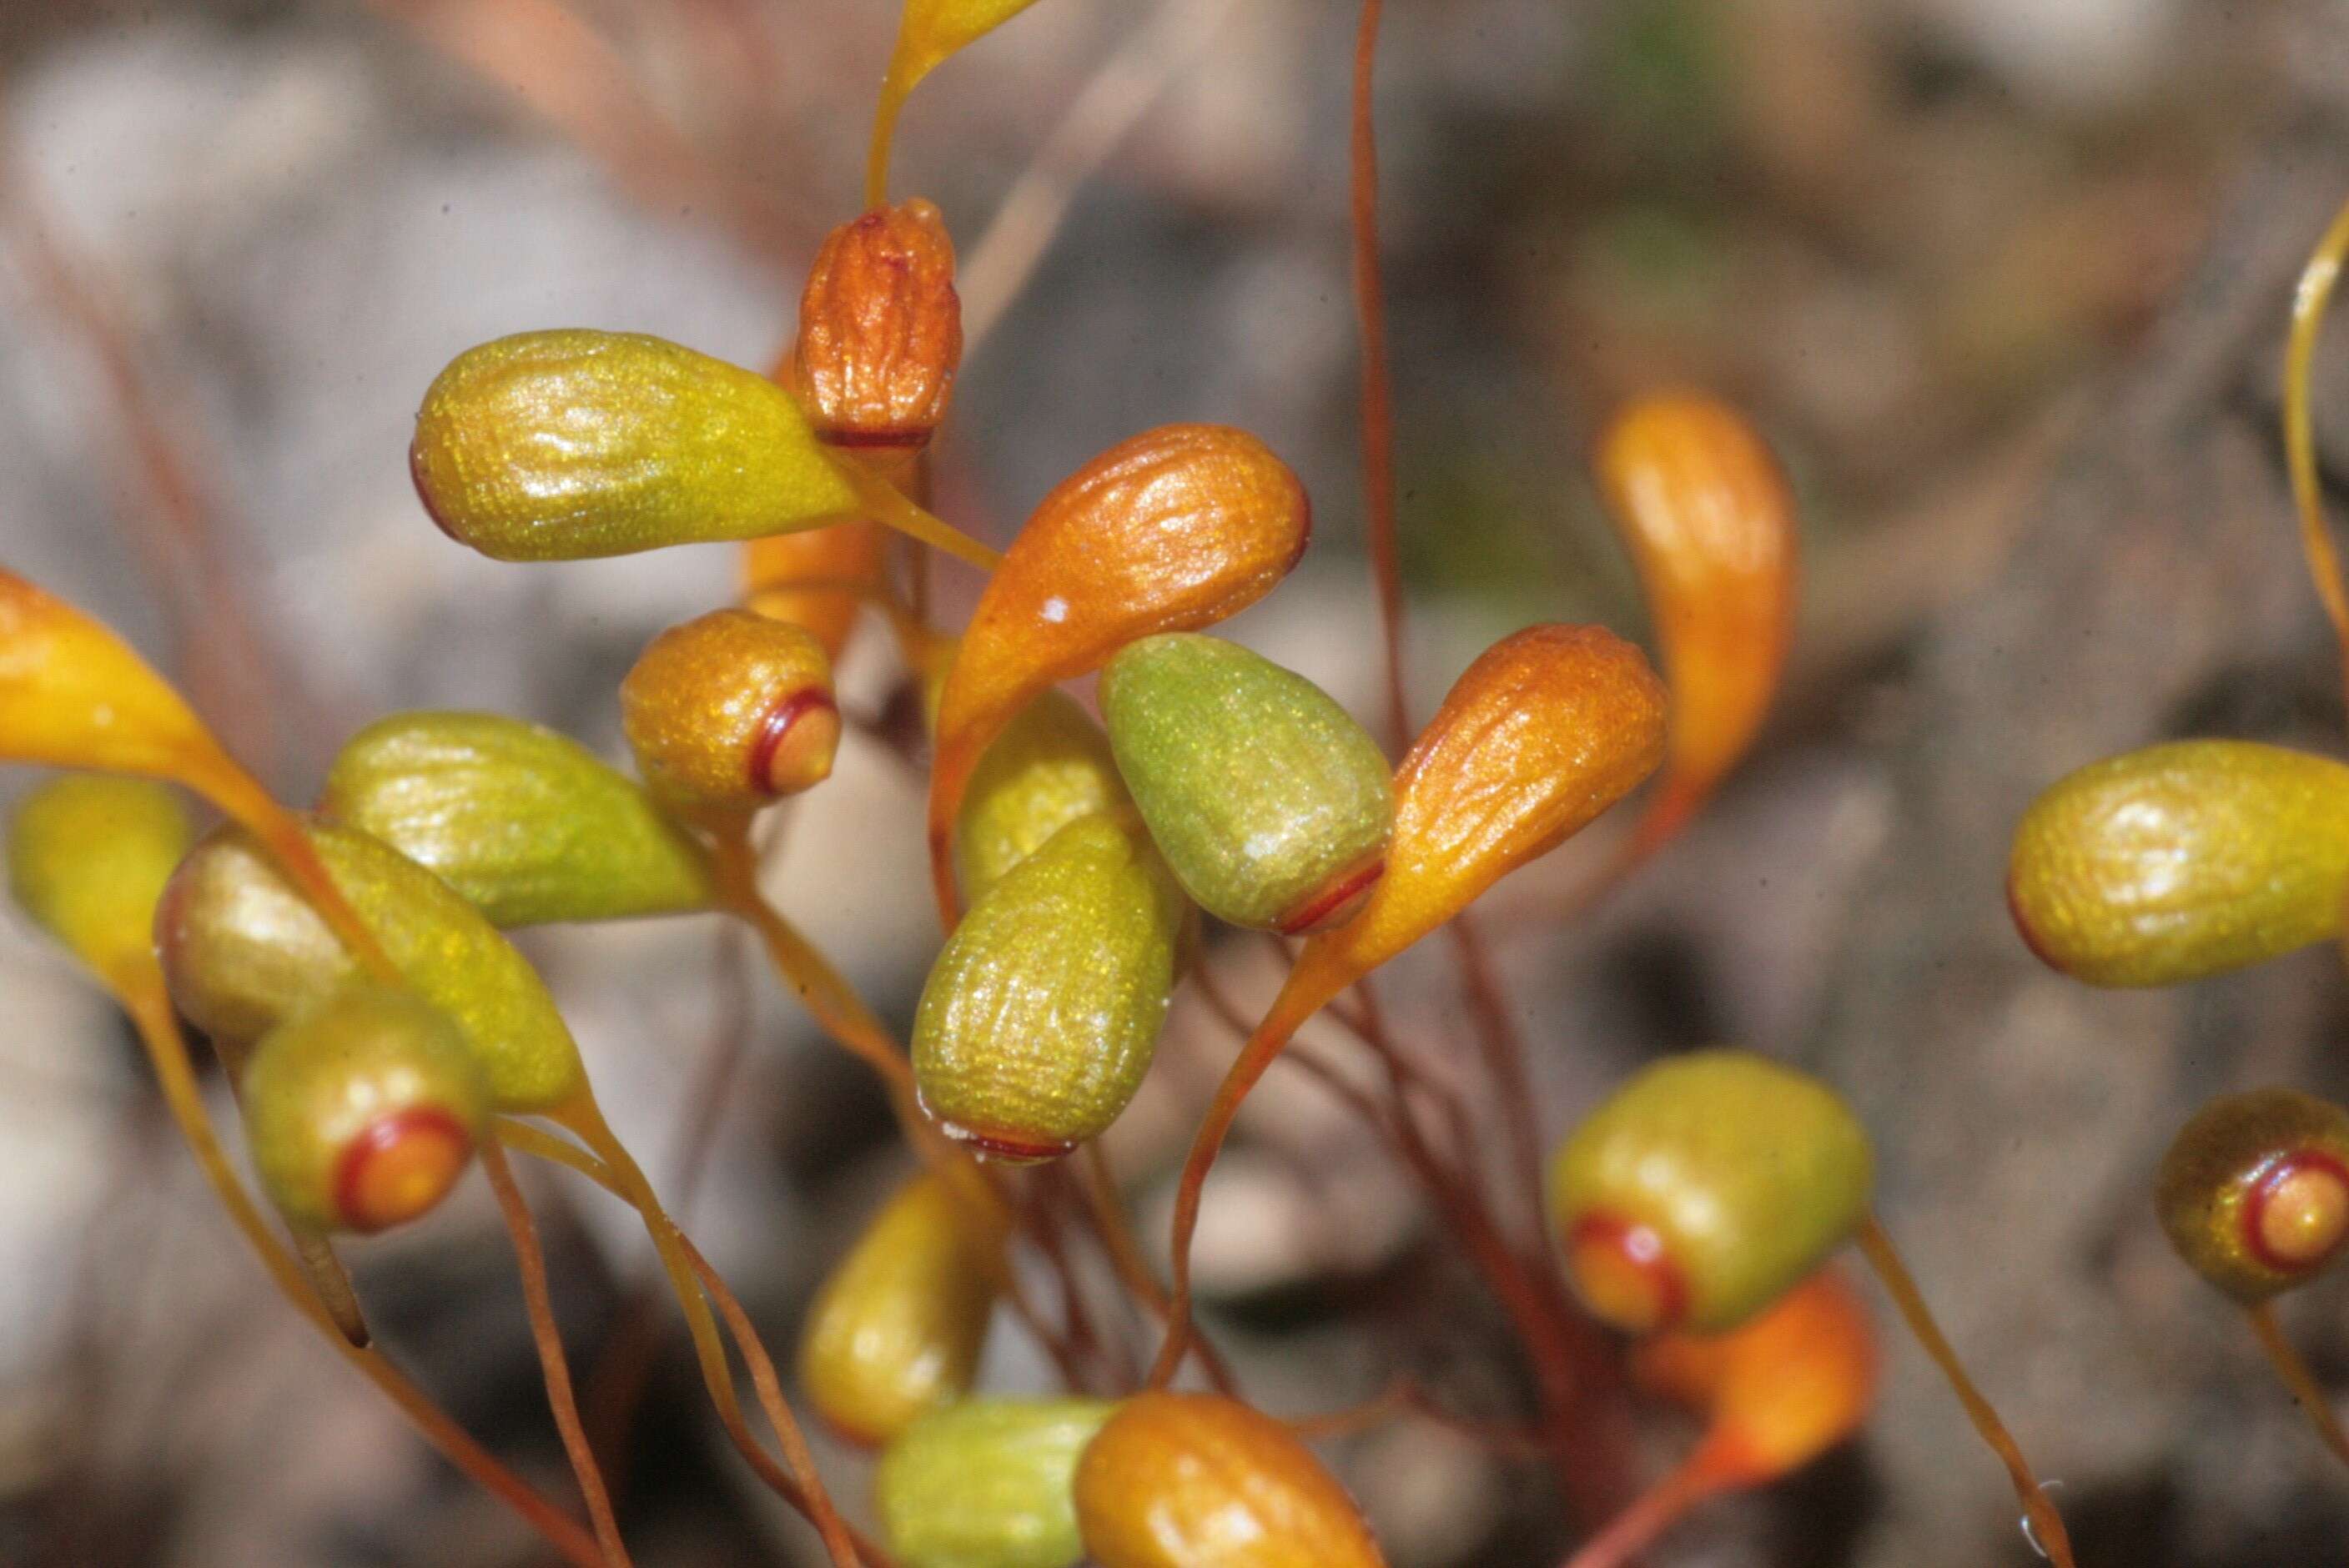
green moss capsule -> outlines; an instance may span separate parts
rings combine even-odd
[[[994,884],[948,938],[926,984],[914,1025],[913,1064],[922,1104],[946,1133],[989,1158],[1028,1161],[1057,1158],[1106,1129],[1125,1108],[1147,1070],[1169,1000],[1186,910],[1178,886],[1145,838],[1103,813],[1073,821]]]
[[[152,973],[154,911],[173,869],[184,855],[193,834],[184,810],[171,788],[149,780],[98,774],[67,774],[43,784],[19,800],[8,830],[8,869],[11,895],[26,914],[99,976],[119,989],[141,970]]]
[[[1071,1486],[1080,1456],[1115,1408],[1107,1401],[977,1399],[938,1409],[917,1419],[887,1449],[875,1472],[875,1497],[888,1546],[905,1568],[1071,1568],[1084,1556]]]
[[[857,511],[856,495],[830,462],[792,397],[763,377],[653,336],[580,329],[524,333],[481,345],[455,358],[430,385],[419,410],[410,457],[415,485],[429,514],[449,536],[496,560],[535,561],[607,557],[682,543],[744,540],[841,519]]]
[[[812,1402],[833,1428],[854,1441],[872,1445],[887,1442],[925,1411],[953,1401],[969,1390],[1003,1277],[1002,1236],[992,1213],[982,1212],[937,1175],[924,1175],[910,1182],[890,1202],[828,1277],[811,1309],[800,1345],[799,1371]]]
[[[520,719],[479,713],[413,712],[386,717],[357,732],[336,757],[321,802],[325,812],[389,844],[449,882],[500,927],[658,914],[706,908],[713,897],[707,853],[663,816],[642,788],[565,736]]]
[[[1055,688],[1030,702],[992,742],[974,772],[957,820],[955,848],[957,874],[966,903],[975,903],[999,880],[1070,822],[1095,811],[1112,810],[1131,804],[1106,736],[1077,703]]]
[[[2349,767],[2325,758],[2267,745],[2227,740],[2194,740],[2151,747],[2095,763],[2058,781],[2035,800],[2015,831],[2007,892],[2017,930],[2043,961],[2076,979],[2104,986],[2149,986],[2187,981],[2262,962],[2339,934],[2349,882]]]
[[[493,1106],[525,1112],[561,1105],[586,1085],[575,1044],[539,977],[471,903],[424,868],[357,829],[319,821],[310,833],[326,867],[401,974],[425,1001],[450,1016],[474,1056]],[[247,1042],[324,1003],[357,974],[357,966],[316,911],[282,879],[274,864],[243,830],[222,828],[203,839],[172,875],[157,913],[156,935],[174,1002],[190,1019],[215,1037]]]
[[[293,1222],[319,1229],[376,1232],[415,1219],[439,1203],[466,1169],[488,1112],[487,1090],[468,1044],[453,1020],[410,992],[355,983],[262,1037],[244,1068],[239,1094],[256,1169],[273,1199]]]
[[[1199,634],[1170,634],[1143,638],[1122,650],[1102,672],[1100,698],[1119,769],[1154,841],[1189,894],[1207,912],[1237,924],[1299,934],[1338,923],[1359,907],[1381,872],[1395,807],[1391,766],[1374,741],[1345,710],[1310,682],[1230,642]]]
[[[1869,1206],[1873,1158],[1866,1134],[1842,1099],[1817,1079],[1747,1052],[1711,1050],[1669,1059],[1643,1071],[1594,1111],[1557,1151],[1549,1172],[1550,1198],[1578,1291],[1596,1315],[1632,1333],[1682,1327],[1710,1335],[1735,1327],[1779,1298],[1857,1229]]]
[[[2270,1088],[2219,1098],[2198,1112],[2180,1131],[2162,1161],[2157,1185],[2156,1208],[2173,1246],[2189,1265],[2222,1292],[2251,1305],[2303,1284],[2338,1261],[2349,1233],[2349,1110],[2290,1088]]]

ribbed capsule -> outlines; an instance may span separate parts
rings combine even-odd
[[[471,1047],[454,1021],[413,993],[358,983],[265,1034],[249,1056],[240,1085],[240,1101],[257,1171],[274,1201],[294,1222],[320,1230],[374,1233],[413,1220],[436,1206],[467,1169],[488,1113],[488,1092]]]
[[[996,738],[973,774],[957,817],[955,840],[956,867],[964,903],[977,903],[993,884],[1072,820],[1097,811],[1113,811],[1131,804],[1107,736],[1074,700],[1056,689],[1048,689],[1029,704]]]
[[[1609,512],[1634,561],[1655,627],[1671,691],[1672,729],[1663,782],[1637,830],[1651,842],[1667,837],[1691,814],[1747,748],[1771,705],[1790,643],[1795,603],[1796,521],[1791,494],[1774,455],[1738,410],[1707,395],[1682,391],[1643,397],[1619,413],[1600,436],[1594,463]]]
[[[1097,670],[1127,643],[1157,632],[1202,629],[1257,602],[1294,566],[1309,542],[1310,513],[1304,490],[1288,466],[1251,435],[1221,426],[1175,425],[1149,430],[1103,452],[1048,494],[1014,541],[974,610],[939,701],[928,820],[934,881],[942,913],[953,913],[951,833],[972,769],[1003,726],[1050,685]]]
[[[1084,1546],[1102,1568],[1379,1568],[1384,1561],[1348,1493],[1285,1426],[1234,1400],[1216,1396],[1155,1392],[1126,1399],[1086,1449],[1077,1468],[1074,1500]]]
[[[1679,1327],[1707,1334],[1734,1329],[1776,1300],[1853,1234],[1868,1212],[1872,1185],[1872,1152],[1866,1133],[1838,1095],[1811,1077],[1748,1052],[1712,1049],[1668,1059],[1640,1073],[1589,1115],[1553,1155],[1549,1195],[1576,1289],[1594,1315],[1627,1331],[1642,1333]]]
[[[2342,933],[2344,896],[2349,892],[2349,767],[2323,757],[2258,743],[2202,739],[2158,745],[2093,763],[2054,784],[2034,801],[2016,829],[2006,886],[2012,913],[2023,939],[2044,962],[2078,980],[2103,986],[2153,986],[2184,982],[2260,963]]]
[[[166,786],[145,779],[97,774],[70,774],[45,782],[17,802],[7,833],[9,888],[16,903],[38,925],[119,992],[154,972],[153,916],[164,887],[192,841],[192,829],[177,796]]]
[[[583,1091],[586,1082],[575,1044],[543,984],[528,964],[469,901],[424,868],[357,829],[318,821],[309,830],[321,858],[400,974],[423,1000],[452,1019],[471,1050],[494,1107],[530,1112],[559,1106]],[[357,975],[357,967],[330,929],[242,830],[222,828],[206,836],[174,872],[157,912],[156,936],[175,1005],[192,1021],[215,1037],[248,1042],[324,1003]]]
[[[1132,1099],[1149,1066],[1170,997],[1187,909],[1176,882],[1143,836],[1103,813],[1073,821],[994,884],[948,939],[931,971],[916,1015],[911,1057],[921,1103],[945,1133],[988,1158],[1024,1162],[1057,1158],[1108,1128]]]
[[[1359,907],[1382,872],[1395,799],[1389,762],[1375,742],[1342,707],[1309,680],[1234,644],[1198,634],[1167,634],[1139,640],[1120,652],[1103,670],[1099,695],[1119,770],[1158,847],[1189,894],[1206,911],[1236,924],[1297,934],[1339,923]]]
[[[960,303],[954,285],[955,254],[942,215],[932,202],[915,199],[868,212],[832,231],[817,251],[801,302],[798,339],[791,360],[791,383],[820,439],[888,461],[926,447],[948,406],[962,348]]]
[[[841,657],[868,594],[882,580],[886,534],[880,524],[862,520],[753,540],[743,547],[741,575],[745,609],[802,627],[815,638],[835,665]]]
[[[1115,1408],[1106,1401],[1081,1399],[1030,1400],[983,1398],[936,1409],[914,1421],[886,1449],[874,1473],[875,1500],[887,1545],[904,1568],[1071,1568],[1085,1555],[1075,1516],[1071,1480],[1081,1454]]]
[[[939,1177],[926,1174],[908,1183],[885,1207],[833,1270],[816,1297],[800,1339],[798,1369],[812,1403],[833,1429],[851,1440],[868,1445],[886,1444],[923,1413],[962,1398],[972,1384],[1003,1276],[1002,1235],[993,1213],[982,1212]]]
[[[418,493],[436,523],[453,539],[497,560],[536,561],[607,557],[682,543],[747,539],[854,516],[858,502],[788,392],[762,377],[654,336],[563,328],[502,337],[460,354],[430,384],[419,410],[409,459]]]
[[[371,834],[442,878],[500,927],[622,918],[703,909],[712,898],[708,854],[664,817],[642,788],[567,738],[533,723],[491,714],[424,711],[394,715],[366,727],[347,741],[333,763],[320,805],[326,815]]]
[[[2164,1230],[2180,1256],[2206,1280],[2240,1301],[2253,1305],[2305,1283],[2338,1262],[2349,1233],[2349,1110],[2287,1088],[2269,1088],[2217,1099],[2196,1114],[2180,1131],[2161,1163],[2155,1201]]]
[[[742,610],[722,608],[669,628],[647,646],[620,688],[624,730],[648,786],[663,800],[691,812],[745,813],[812,787],[829,776],[842,729],[829,662],[817,640],[802,628]]]

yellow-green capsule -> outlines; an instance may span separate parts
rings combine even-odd
[[[707,851],[662,815],[644,789],[566,737],[523,720],[481,713],[413,712],[388,717],[357,732],[335,759],[321,803],[325,814],[374,835],[439,875],[501,927],[659,914],[706,908],[713,898]]]
[[[165,785],[144,779],[101,774],[66,774],[38,787],[19,800],[7,832],[10,893],[26,913],[110,985],[122,990],[141,972],[152,974],[154,911],[172,871],[186,852],[193,833],[177,795]]]
[[[2204,739],[2154,746],[2092,764],[2052,785],[2030,808],[2016,830],[2006,888],[2014,923],[2028,946],[2046,963],[2074,978],[2103,986],[2152,986],[2188,981],[2261,962],[2340,934],[2349,881],[2349,767],[2323,757],[2258,743]]]
[[[833,466],[790,394],[765,377],[656,337],[581,328],[524,333],[483,344],[456,357],[433,381],[419,409],[409,460],[417,490],[433,521],[451,538],[497,560],[536,561],[605,557],[689,542],[744,540],[839,520],[857,512],[855,493]]]
[[[1107,1401],[1082,1399],[1035,1400],[989,1398],[966,1401],[930,1412],[912,1423],[886,1449],[875,1471],[875,1497],[887,1545],[905,1568],[1070,1568],[1083,1557],[1071,1483],[1081,1452],[1115,1408]]]
[[[923,1175],[909,1182],[884,1209],[829,1276],[814,1301],[800,1342],[799,1372],[812,1404],[833,1428],[854,1442],[876,1446],[891,1440],[920,1414],[960,1398],[971,1387],[1003,1275],[1002,1238],[993,1213],[981,1212],[936,1175]]]
[[[988,1158],[1026,1162],[1058,1158],[1107,1128],[1125,1108],[1147,1070],[1170,997],[1187,907],[1175,882],[1143,835],[1105,813],[1073,821],[994,884],[955,930],[932,968],[916,1016],[912,1052],[917,1089],[926,1110],[947,1134]]]
[[[966,904],[971,903],[1067,823],[1095,811],[1113,810],[1131,804],[1106,736],[1075,701],[1053,688],[1029,704],[990,744],[974,772],[957,820],[955,848],[957,875]]]
[[[1854,1233],[1868,1212],[1873,1155],[1864,1130],[1839,1096],[1814,1078],[1748,1052],[1709,1049],[1669,1059],[1642,1071],[1595,1110],[1554,1154],[1549,1175],[1550,1202],[1578,1292],[1595,1315],[1631,1333],[1681,1328],[1711,1335],[1736,1327],[1776,1300]]]
[[[2270,1088],[2220,1098],[2199,1110],[2180,1131],[2162,1161],[2157,1185],[2156,1208],[2173,1246],[2190,1267],[2222,1292],[2253,1305],[2306,1282],[2339,1261],[2349,1233],[2349,1110],[2290,1088]]]
[[[321,1229],[375,1233],[419,1217],[440,1202],[466,1169],[488,1113],[487,1091],[471,1049],[452,1019],[411,993],[357,982],[263,1037],[243,1069],[240,1100],[256,1169],[275,1203],[297,1224]]]
[[[1359,907],[1381,872],[1395,805],[1390,764],[1376,744],[1340,706],[1308,680],[1235,644],[1199,634],[1165,634],[1131,643],[1106,665],[1100,685],[1101,703],[1119,769],[1156,844],[1190,895],[1206,911],[1237,924],[1296,934],[1339,923]]]
[[[535,971],[470,902],[426,869],[357,829],[318,821],[309,830],[324,863],[401,974],[425,1001],[452,1018],[472,1053],[495,1108],[529,1112],[558,1106],[585,1088],[585,1071],[572,1037]],[[325,1002],[358,974],[357,965],[314,909],[282,879],[274,864],[241,829],[222,828],[206,836],[174,872],[157,912],[156,936],[174,1001],[189,1018],[214,1037],[249,1042]]]

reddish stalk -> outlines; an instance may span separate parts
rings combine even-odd
[[[1373,103],[1376,56],[1383,0],[1362,0],[1355,47],[1350,103],[1350,211],[1352,276],[1361,344],[1360,403],[1368,545],[1375,576],[1382,632],[1389,747],[1397,753],[1408,746],[1411,735],[1402,645],[1403,624],[1393,460],[1394,422],[1382,274],[1378,246],[1378,173]]]
[[[2328,1449],[2345,1464],[2349,1464],[2349,1432],[2345,1432],[2326,1394],[2313,1372],[2282,1333],[2271,1303],[2263,1302],[2246,1307],[2247,1317],[2264,1352]]]
[[[1161,1324],[1167,1323],[1170,1310],[1167,1295],[1142,1253],[1120,1202],[1116,1181],[1099,1139],[1085,1143],[1081,1156],[1081,1187],[1093,1228],[1127,1292]],[[1212,1386],[1226,1398],[1241,1398],[1237,1379],[1225,1357],[1201,1335],[1196,1350]]]
[[[553,1310],[544,1259],[531,1213],[501,1150],[494,1140],[485,1140],[479,1151],[479,1160],[491,1185],[510,1235],[519,1268],[533,1337],[538,1353],[550,1408],[605,1560],[622,1568],[631,1563],[617,1528],[605,1486],[579,1418],[566,1357]]]
[[[1621,1568],[1698,1503],[1742,1483],[1742,1468],[1726,1463],[1713,1449],[1702,1447],[1656,1486],[1642,1495],[1597,1535],[1570,1555],[1561,1568]]]
[[[1539,1460],[1548,1454],[1547,1441],[1539,1435],[1500,1423],[1485,1422],[1458,1415],[1444,1408],[1414,1377],[1401,1374],[1375,1397],[1355,1406],[1317,1416],[1287,1419],[1284,1424],[1300,1438],[1309,1440],[1355,1434],[1403,1416],[1416,1416],[1468,1439],[1499,1459],[1531,1461]]]

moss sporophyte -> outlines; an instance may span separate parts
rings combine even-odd
[[[1533,1088],[1469,913],[1483,894],[1656,782],[1602,880],[1609,885],[1673,839],[1757,740],[1795,627],[1797,517],[1776,457],[1735,408],[1687,388],[1635,398],[1603,426],[1593,466],[1640,582],[1664,669],[1604,627],[1538,624],[1495,640],[1416,727],[1404,691],[1371,106],[1380,8],[1361,13],[1351,126],[1368,532],[1384,634],[1386,745],[1313,682],[1209,631],[1276,591],[1309,545],[1313,511],[1296,471],[1255,434],[1216,422],[1161,423],[1072,463],[999,554],[929,511],[927,454],[957,400],[963,332],[948,214],[887,191],[894,129],[916,87],[1026,0],[907,0],[874,123],[865,203],[812,252],[792,346],[765,376],[654,337],[578,327],[518,331],[459,355],[423,392],[409,457],[423,519],[483,556],[525,563],[738,542],[741,597],[655,635],[610,700],[634,770],[523,717],[429,709],[379,717],[341,746],[315,813],[290,810],[233,758],[177,690],[109,628],[21,577],[0,571],[0,759],[66,770],[20,802],[7,841],[15,900],[126,1009],[189,1149],[277,1290],[435,1446],[580,1568],[627,1563],[622,1521],[582,1421],[516,1151],[607,1189],[641,1220],[728,1439],[842,1568],[1369,1568],[1383,1560],[1363,1512],[1292,1423],[1257,1408],[1195,1299],[1191,1249],[1216,1161],[1252,1088],[1326,1008],[1378,1067],[1368,1078],[1296,1055],[1420,1189],[1522,1343],[1534,1384],[1526,1428],[1473,1422],[1407,1384],[1361,1419],[1415,1411],[1549,1469],[1584,1537],[1574,1568],[1619,1564],[1703,1497],[1782,1479],[1864,1425],[1878,1387],[1875,1331],[1832,1255],[1855,1243],[2003,1465],[2045,1555],[2071,1568],[2063,1521],[1930,1315],[1876,1214],[1871,1140],[1833,1086],[1790,1065],[1731,1048],[1670,1057],[1630,1078],[1557,1139],[1544,1191]],[[829,1429],[874,1450],[871,1538],[849,1523],[812,1462],[775,1357],[605,1120],[557,997],[506,934],[514,927],[717,913],[749,927],[807,1015],[881,1081],[907,1168],[826,1271],[791,1367]],[[2310,752],[2215,739],[2149,745],[2056,781],[2018,827],[2006,886],[2021,936],[2057,970],[2102,986],[2187,982],[2340,935],[2349,872],[2349,766]],[[886,627],[930,718],[923,844],[945,933],[903,1041],[797,927],[762,879],[754,829],[789,798],[825,787],[854,725],[832,674],[867,620]],[[587,1521],[524,1483],[372,1348],[337,1238],[416,1225],[479,1170],[512,1239],[546,1391]],[[2336,1262],[2349,1231],[2349,1114],[2293,1090],[2223,1096],[2184,1130],[2157,1181],[2158,1219],[2187,1264],[2240,1305],[2330,1443],[2349,1449],[2267,1306]],[[1234,1026],[1239,1049],[1191,1130],[1158,1276],[1101,1144],[1150,1078],[1169,1006],[1186,985]],[[1371,977],[1447,926],[1455,933],[1478,1049],[1402,1038]],[[2327,271],[2299,302],[2285,405],[2295,481],[2321,589],[2349,634],[2313,482],[2304,377]],[[1704,1433],[1684,1463],[1635,1501],[1618,1411],[1630,1391],[1695,1410]],[[181,1021],[201,1027],[227,1077],[265,1208],[222,1146]],[[984,1387],[989,1336],[1017,1328],[1065,1387],[1042,1398]],[[1280,951],[1279,987],[1255,1021],[1234,1007],[1217,966],[1238,941]],[[1508,1175],[1452,1132],[1467,1103],[1499,1103],[1528,1130]],[[961,627],[934,619],[927,550],[981,573]],[[772,1435],[754,1434],[739,1400],[730,1342]],[[2349,245],[2348,215],[2317,257],[2329,269]],[[1098,674],[1098,720],[1067,685]],[[227,819],[198,834],[188,795]]]

